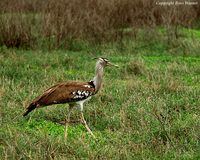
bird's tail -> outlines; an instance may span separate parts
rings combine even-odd
[[[29,114],[28,113],[35,109],[37,105],[32,103],[27,107],[27,111],[21,115],[25,116]]]

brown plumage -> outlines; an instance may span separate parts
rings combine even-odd
[[[25,116],[30,112],[36,108],[38,108],[54,104],[73,103],[77,101],[83,100],[94,94],[94,86],[92,82],[93,81],[89,82],[71,81],[64,81],[66,82],[61,82],[55,85],[48,89],[42,94],[40,95],[31,102],[27,108],[27,111],[22,115]]]
[[[109,59],[103,58],[93,58],[97,60],[97,63],[95,69],[95,75],[94,79],[88,82],[73,81],[69,81],[61,82],[55,85],[48,89],[42,94],[40,95],[36,98],[28,105],[27,110],[23,115],[24,116],[25,116],[30,113],[30,112],[36,108],[38,108],[54,104],[59,104],[68,103],[69,105],[69,111],[66,117],[66,119],[65,140],[67,137],[67,129],[69,124],[70,118],[70,114],[73,107],[76,106],[80,112],[81,114],[81,121],[82,121],[84,125],[92,136],[95,137],[87,125],[83,115],[83,103],[87,101],[91,98],[92,95],[97,94],[101,87],[101,86],[103,79],[103,71],[105,67],[110,66],[114,66],[118,68],[119,67],[108,60]]]

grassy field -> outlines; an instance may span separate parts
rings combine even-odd
[[[81,50],[76,52],[60,50],[52,51],[8,49],[5,46],[0,48],[0,96],[0,159],[117,159],[200,159],[200,76],[200,59],[199,31],[195,30],[196,36],[182,37],[175,43],[184,45],[169,45],[164,30],[160,30],[158,34],[167,41],[151,41],[151,43],[147,43],[132,41],[124,41],[123,46],[106,44],[93,47],[84,46]],[[109,67],[105,69],[104,79],[104,83],[100,92],[91,99],[84,107],[84,113],[87,123],[99,141],[94,140],[88,133],[80,121],[79,114],[76,108],[72,109],[71,122],[68,132],[68,138],[66,144],[64,141],[64,123],[65,115],[68,111],[68,105],[54,105],[33,111],[25,118],[21,116],[27,106],[35,97],[54,84],[62,81],[71,80],[79,80],[88,81],[94,78],[94,73],[95,61],[91,60],[95,57],[105,57],[109,59],[114,63],[120,66],[120,68]],[[191,33],[188,29],[184,33]]]

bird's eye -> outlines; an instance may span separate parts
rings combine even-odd
[[[103,58],[104,62],[108,63],[108,60],[105,58]]]

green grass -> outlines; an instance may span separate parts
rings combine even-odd
[[[114,47],[108,44],[91,48],[86,48],[80,52],[64,51],[60,50],[56,51],[36,51],[12,50],[5,47],[1,47],[0,52],[0,86],[0,159],[114,159],[199,159],[200,145],[200,116],[199,112],[200,100],[200,77],[199,44],[189,38],[182,38],[185,44],[185,48],[186,54],[183,54],[183,46],[179,45],[178,46],[168,45],[161,41],[156,41],[150,44],[146,44],[141,42],[126,41],[123,50],[118,46]],[[89,102],[84,105],[84,113],[86,121],[98,140],[94,140],[88,133],[80,121],[79,114],[76,108],[73,109],[71,116],[71,121],[68,133],[68,138],[66,144],[64,141],[64,123],[65,115],[68,111],[68,105],[54,105],[44,108],[38,109],[32,112],[25,118],[20,115],[24,112],[26,106],[38,95],[46,89],[56,83],[68,80],[79,80],[88,81],[92,79],[94,75],[95,62],[91,58],[100,56],[105,57],[120,66],[120,68],[109,67],[105,69],[104,79],[104,83],[99,93],[92,98]]]

